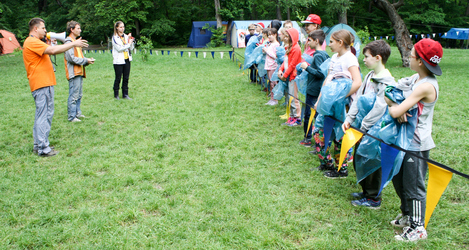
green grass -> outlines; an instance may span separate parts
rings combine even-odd
[[[439,248],[454,249],[469,248],[469,180],[454,176],[438,205],[428,227],[429,239],[415,244],[398,243],[393,238],[395,231],[389,223],[399,212],[399,203],[391,184],[384,191],[382,208],[376,211],[352,207],[349,193],[359,191],[353,170],[347,179],[331,180],[322,177],[320,172],[309,170],[319,164],[317,158],[297,144],[302,138],[302,128],[282,127],[278,116],[284,113],[284,108],[265,106],[267,99],[259,87],[248,83],[248,78],[227,55],[221,60],[218,52],[214,61],[209,53],[206,59],[177,55],[151,56],[148,63],[143,63],[137,55],[132,65],[129,94],[134,100],[114,100],[112,88],[114,76],[111,54],[93,54],[97,62],[87,68],[82,109],[87,118],[81,123],[68,123],[67,116],[68,84],[65,77],[62,55],[58,55],[57,84],[55,91],[55,111],[50,140],[60,153],[53,158],[40,158],[32,153],[32,131],[35,107],[26,76],[21,54],[0,56],[1,88],[0,135],[0,248],[130,249],[135,248],[180,249],[190,248],[209,249],[282,248],[295,249],[435,249]],[[440,97],[436,110],[433,134],[438,147],[431,152],[431,158],[465,173],[469,173],[468,158],[469,102],[467,96],[469,50],[445,50],[442,62],[443,76],[439,77]],[[410,70],[401,67],[396,48],[387,66],[396,78],[413,74]],[[363,75],[368,72],[362,63]]]

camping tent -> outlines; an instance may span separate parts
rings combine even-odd
[[[246,47],[245,41],[245,37],[248,33],[249,35],[248,26],[251,24],[259,23],[259,22],[263,23],[266,28],[271,22],[271,20],[250,20],[248,21],[233,21],[232,25],[231,34],[227,34],[227,35],[231,35],[231,45],[235,48],[242,48]],[[304,33],[302,33],[302,29],[299,26],[296,21],[293,21],[293,28],[295,28],[299,31],[300,35],[300,41],[304,42],[306,39],[306,37]],[[285,22],[282,22],[282,26],[283,24]]]
[[[342,23],[335,25],[327,30],[326,35],[326,40],[327,44],[329,44],[330,38],[331,35],[336,31],[343,29],[350,31],[354,36],[354,38],[355,36],[353,48],[354,47],[356,51],[356,53],[357,57],[360,53],[361,40],[360,39],[354,30],[354,29],[347,25]]]
[[[441,36],[442,38],[453,39],[464,40],[468,40],[469,38],[469,28],[451,28],[445,35]]]
[[[21,47],[14,34],[5,30],[0,30],[0,56],[1,54],[5,54],[12,53],[16,48],[20,48],[21,50]]]
[[[206,46],[206,44],[210,42],[210,39],[212,35],[212,32],[208,29],[201,29],[208,23],[211,27],[216,27],[218,22],[214,21],[194,21],[192,25],[192,29],[188,44],[187,46],[189,47],[196,48],[202,48]],[[225,32],[226,30],[227,22],[222,22],[222,24],[225,28]]]

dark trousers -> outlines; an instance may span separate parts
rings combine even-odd
[[[257,71],[256,69],[257,65],[254,66],[253,64],[249,69],[250,69],[250,78],[251,82],[257,82],[257,76],[256,71]]]
[[[304,133],[305,139],[311,141],[312,137],[313,124],[311,124],[309,131],[307,131],[308,129],[309,119],[314,119],[312,118],[310,118],[311,114],[311,108],[313,108],[318,99],[318,96],[314,96],[307,94],[306,97],[306,106],[304,112]],[[317,116],[317,114],[315,114],[314,118]]]
[[[405,154],[401,168],[398,174],[394,176],[392,181],[396,192],[401,200],[401,210],[403,215],[410,215],[410,220],[412,226],[423,226],[425,221],[426,197],[426,192],[425,181],[428,165],[426,161],[409,154]],[[425,158],[429,158],[429,151],[421,151],[417,152],[412,152],[415,154]]]
[[[131,65],[129,59],[125,59],[125,64],[114,64],[115,76],[115,80],[113,90],[114,88],[114,96],[118,96],[119,91],[119,87],[121,80],[123,74],[122,89],[123,96],[127,96],[128,94],[128,83],[130,72]]]
[[[378,196],[381,185],[382,170],[381,167],[366,177],[361,181],[359,183],[362,188],[362,192],[363,192],[365,198],[370,199],[377,201],[381,200],[381,196],[382,195]],[[355,146],[354,155],[353,159],[354,169],[356,169],[356,161],[357,157],[361,157],[362,156],[357,156],[356,153],[357,149],[360,144],[360,142],[358,142]]]

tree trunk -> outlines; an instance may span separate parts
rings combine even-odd
[[[291,20],[290,13],[290,9],[291,8],[287,7],[287,20]]]
[[[281,21],[282,20],[282,16],[280,6],[280,0],[277,0],[276,9],[277,19]]]
[[[138,36],[140,36],[140,24],[138,19],[136,19],[135,22],[136,36],[140,37]]]
[[[338,22],[341,23],[347,24],[347,13],[346,11],[344,12],[339,12],[338,15]]]
[[[215,2],[215,15],[217,22],[217,28],[221,28],[222,26],[222,21],[220,13],[220,8],[221,10],[220,4],[220,0],[214,0]]]
[[[387,14],[391,21],[395,33],[397,45],[401,56],[402,62],[404,67],[410,67],[410,62],[409,58],[410,54],[413,44],[410,38],[410,34],[404,22],[396,10],[405,3],[403,0],[399,0],[399,2],[392,4],[387,0],[373,0],[376,7]]]
[[[228,23],[226,34],[226,45],[230,45],[231,43],[231,38],[232,26],[233,20],[229,20]]]
[[[469,16],[469,1],[468,1],[465,13],[465,16]]]

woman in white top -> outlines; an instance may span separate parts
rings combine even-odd
[[[113,47],[112,51],[113,59],[113,63],[115,72],[114,91],[114,97],[119,100],[119,87],[121,80],[123,74],[122,89],[122,95],[124,99],[131,99],[128,94],[128,83],[132,58],[131,51],[134,47],[134,39],[129,32],[129,35],[124,34],[125,27],[123,21],[117,21],[114,26],[114,34],[112,38],[112,43]]]

